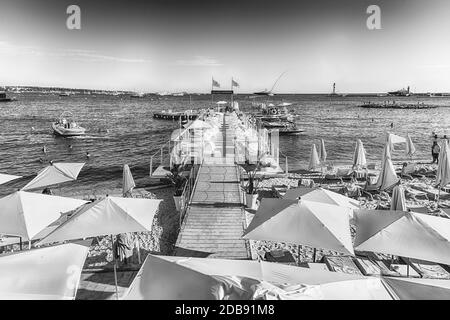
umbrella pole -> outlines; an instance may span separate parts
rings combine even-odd
[[[22,237],[19,237],[20,241],[19,243],[20,247],[20,251],[22,251]]]
[[[115,282],[115,286],[116,300],[119,300],[118,288],[117,279],[116,260],[114,250],[114,238],[112,234],[111,236],[112,248],[113,260],[114,278]]]
[[[317,252],[316,248],[314,248],[313,253],[313,263],[317,262],[316,261],[316,250]]]
[[[301,261],[301,246],[299,245],[298,244],[297,249],[298,261],[298,265],[300,265]]]
[[[31,240],[29,240],[28,243],[28,248],[30,251],[31,247]]]

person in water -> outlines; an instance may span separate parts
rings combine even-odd
[[[435,163],[435,161],[438,165],[439,158],[438,160],[439,156],[440,148],[437,142],[435,141],[434,140],[432,147],[432,152],[433,162],[431,163]]]
[[[88,158],[90,158],[90,153],[88,152],[86,152],[86,158],[90,159]]]
[[[47,149],[45,144],[42,149],[42,151],[43,153],[47,153]]]

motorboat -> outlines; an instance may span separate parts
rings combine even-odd
[[[75,121],[72,114],[69,112],[65,112],[61,114],[59,118],[56,122],[52,123],[52,128],[55,134],[62,136],[68,137],[69,136],[77,136],[84,135],[86,130],[86,129],[82,127],[77,123]]]
[[[16,99],[14,98],[8,98],[6,94],[7,93],[3,91],[1,92],[0,93],[0,102],[9,102],[16,101]]]

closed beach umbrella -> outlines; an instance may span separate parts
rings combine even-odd
[[[361,168],[366,167],[367,163],[366,158],[366,154],[362,141],[359,139],[357,139],[356,145],[353,157],[353,166],[355,167],[359,167]]]
[[[418,259],[426,261],[441,263],[446,265],[450,264],[450,219],[412,212],[383,210],[357,210],[355,214],[356,237],[354,241],[354,249],[360,251],[367,251]]]
[[[391,202],[390,210],[405,211],[407,211],[406,203],[405,194],[404,190],[402,186],[397,186],[395,187],[394,187],[392,195]]]
[[[326,204],[339,206],[350,209],[352,210],[348,212],[352,218],[353,214],[353,210],[359,209],[360,207],[359,201],[345,196],[329,190],[321,188],[292,188],[294,189],[289,189],[283,197],[283,199],[288,199],[295,200],[299,198],[302,200],[312,201]]]
[[[396,173],[395,169],[391,160],[390,147],[389,143],[387,143],[384,148],[382,159],[382,165],[378,179],[376,185],[381,191],[385,190],[395,185],[399,180]]]
[[[353,255],[353,248],[350,234],[349,217],[352,213],[349,213],[350,209],[333,205],[304,200],[268,199],[262,199],[260,206],[249,226],[246,230],[243,237],[247,239],[258,240],[266,240],[280,242],[286,242],[305,245],[315,248],[320,248],[332,250]]]
[[[88,252],[91,240],[77,243],[71,243],[48,247],[6,254],[0,256],[0,300],[39,300],[74,299],[79,285],[81,272]]]
[[[444,141],[441,147],[440,153],[439,156],[439,162],[436,174],[436,183],[441,187],[445,186],[450,183],[450,148],[447,141]]]
[[[151,199],[142,199],[114,197],[107,197],[88,204],[87,204],[75,212],[72,217],[63,223],[50,233],[37,244],[40,245],[55,242],[108,235],[112,235],[129,232],[151,231],[154,216],[157,212],[161,200]]]
[[[323,139],[319,140],[321,141],[320,146],[319,153],[319,157],[321,163],[325,162],[327,157],[327,153],[325,147],[324,141]]]
[[[380,279],[327,271],[317,270],[261,261],[254,261],[184,257],[161,256],[148,255],[144,263],[128,289],[125,299],[136,300],[224,300],[285,299],[292,300],[315,299],[319,300],[338,299],[373,299],[392,300],[391,294],[383,285]]]
[[[308,169],[310,170],[314,170],[318,167],[320,166],[320,161],[315,144],[313,144],[311,150],[310,159]]]
[[[129,193],[131,193],[134,187],[136,186],[132,175],[129,167],[126,163],[123,167],[123,182],[122,180],[123,194],[124,196]]]
[[[21,178],[21,176],[20,176],[5,174],[0,173],[0,185],[16,179]]]
[[[0,234],[14,235],[20,237],[24,240],[31,240],[41,231],[53,222],[60,218],[61,214],[75,209],[86,203],[86,201],[64,197],[54,196],[36,193],[32,193],[19,191],[0,199]]]
[[[53,163],[53,164],[41,170],[36,177],[20,190],[29,190],[41,188],[65,182],[77,180],[78,175],[85,163]]]
[[[406,150],[406,155],[412,157],[412,156],[416,151],[416,149],[409,134],[407,135]]]

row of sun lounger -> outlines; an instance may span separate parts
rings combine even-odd
[[[305,262],[300,264],[300,266],[315,269],[365,276],[379,276],[402,277],[424,278],[431,279],[443,279],[450,280],[450,270],[449,266],[445,266],[438,264],[414,259],[400,258],[394,262],[381,255],[373,253],[361,253],[355,257],[342,255],[334,256],[323,256],[320,263],[312,262]],[[292,265],[296,264],[295,260],[288,250],[274,250],[266,253],[262,259],[267,261],[287,264]]]

